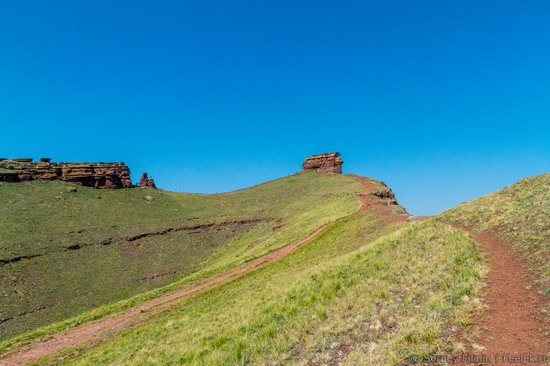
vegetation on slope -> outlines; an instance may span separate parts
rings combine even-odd
[[[0,339],[4,339],[38,327],[76,315],[90,309],[135,295],[171,283],[164,291],[193,282],[223,271],[296,240],[320,226],[356,211],[359,205],[356,195],[362,187],[355,179],[346,176],[314,173],[302,173],[243,190],[215,195],[191,194],[139,189],[105,190],[78,187],[77,192],[67,192],[68,183],[40,181],[0,184],[0,294],[3,300],[0,304]],[[100,316],[159,293],[154,291],[117,305],[108,305],[64,325],[74,324]],[[34,334],[43,334],[60,328],[55,326]],[[152,196],[153,200],[144,200],[145,196]]]
[[[334,360],[346,364],[398,364],[416,357],[423,358],[449,350],[451,346],[450,336],[452,331],[468,322],[468,314],[479,305],[476,296],[484,266],[476,245],[467,235],[444,224],[430,221],[387,227],[371,212],[361,212],[339,221],[319,237],[281,260],[227,284],[186,300],[135,329],[123,333],[74,358],[65,359],[64,363],[82,365],[112,364],[121,365],[191,364],[204,365],[264,364],[303,364],[309,361],[326,364]]]
[[[478,231],[491,231],[504,243],[510,244],[514,249],[523,254],[542,291],[546,296],[550,296],[550,243],[550,173],[524,179],[511,186],[478,199],[460,205],[440,215],[443,220],[459,223],[473,228]]]

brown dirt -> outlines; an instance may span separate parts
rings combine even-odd
[[[460,364],[490,365],[503,364],[512,365],[517,364],[540,365],[550,365],[550,357],[544,363],[536,357],[549,355],[550,349],[550,339],[545,335],[548,330],[540,311],[544,305],[544,300],[525,271],[525,266],[520,257],[489,232],[477,232],[472,229],[453,224],[471,235],[481,247],[488,256],[490,261],[490,269],[483,297],[488,309],[475,317],[473,332],[475,336],[474,342],[484,348],[482,351],[467,350],[462,354],[468,356],[457,355]],[[524,361],[509,359],[505,360],[497,359],[497,355],[503,355],[524,356]],[[467,358],[474,355],[477,359]],[[528,356],[532,357],[527,361]]]
[[[398,205],[396,200],[392,197],[380,197],[376,195],[377,192],[381,192],[380,184],[369,178],[353,174],[347,174],[357,179],[363,185],[364,189],[359,195],[362,204],[361,211],[365,211],[374,210],[386,223],[398,223],[408,221],[410,221],[412,218],[402,207]],[[384,193],[392,191],[388,189]]]
[[[90,346],[142,322],[186,298],[228,282],[250,272],[266,263],[273,262],[287,255],[300,246],[316,238],[333,223],[329,223],[315,230],[303,238],[263,256],[245,263],[238,267],[207,280],[190,288],[184,288],[144,302],[134,307],[127,309],[120,313],[107,316],[96,321],[84,324],[55,334],[44,339],[40,339],[0,356],[0,365],[5,366],[22,365],[33,362],[45,357],[52,356],[63,350]],[[397,214],[384,199],[375,196],[370,193],[376,192],[379,188],[371,179],[355,176],[364,185],[364,191],[359,194],[362,204],[361,210],[374,210],[388,223],[405,221],[410,217],[405,213]]]

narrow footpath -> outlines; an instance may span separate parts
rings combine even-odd
[[[474,324],[475,337],[474,342],[484,348],[480,350],[468,350],[464,352],[465,357],[460,356],[458,364],[493,365],[550,365],[550,339],[548,325],[540,312],[543,308],[544,300],[526,273],[524,264],[521,259],[519,254],[513,252],[511,248],[498,240],[495,236],[488,232],[480,233],[459,225],[452,225],[465,231],[474,238],[489,259],[490,269],[483,295],[484,304],[489,308],[475,317]]]

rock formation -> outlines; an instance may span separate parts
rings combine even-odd
[[[343,161],[340,157],[340,153],[336,152],[331,152],[322,154],[310,156],[305,159],[301,167],[305,170],[315,170],[331,172],[341,174],[342,170]]]
[[[123,163],[105,163],[101,162],[95,163],[52,163],[43,159],[39,162],[34,162],[30,159],[16,159],[0,161],[0,181],[9,182],[17,182],[35,180],[59,180],[67,182],[79,184],[87,187],[112,189],[119,188],[131,188],[132,184],[130,175],[130,171],[127,165]]]
[[[69,182],[78,183],[84,186],[99,188],[107,188],[111,189],[118,188],[131,188],[132,184],[130,175],[130,171],[127,165],[123,163],[63,163],[62,168],[61,180]]]
[[[156,188],[156,186],[153,178],[149,177],[148,174],[149,173],[144,172],[142,175],[142,176],[138,185],[138,187],[143,188]]]

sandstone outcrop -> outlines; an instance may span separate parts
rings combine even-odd
[[[322,154],[310,156],[305,159],[301,167],[305,170],[313,170],[326,171],[341,174],[342,170],[343,161],[340,157],[340,153],[336,152],[331,152]]]
[[[138,185],[138,187],[143,188],[156,188],[156,186],[153,178],[149,177],[148,174],[149,173],[144,172],[142,175],[142,176]]]
[[[33,162],[32,159],[14,159],[12,160],[5,160],[0,162],[0,181],[9,182],[17,182],[35,180],[59,180],[82,185],[87,187],[112,189],[119,188],[131,188],[132,186],[130,171],[127,165],[123,163],[105,163],[101,162],[93,163],[64,163],[66,162],[53,163],[44,159],[39,162]]]

